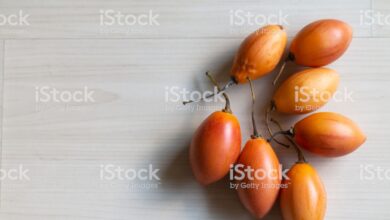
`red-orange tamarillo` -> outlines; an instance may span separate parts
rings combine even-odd
[[[323,220],[326,212],[327,200],[326,191],[321,179],[313,166],[305,162],[296,162],[290,169],[287,174],[288,179],[284,179],[282,184],[287,187],[280,190],[280,205],[283,217],[284,220]]]
[[[292,75],[286,80],[281,85],[275,92],[272,99],[275,110],[281,113],[290,114],[305,114],[316,110],[325,105],[330,100],[337,89],[339,84],[339,74],[334,70],[327,68],[311,68],[296,73]]]
[[[280,61],[286,46],[287,40],[287,34],[281,25],[267,25],[249,35],[241,44],[237,53],[236,53],[231,71],[231,81],[222,88],[220,92],[222,92],[232,85],[242,83],[246,83],[248,77],[252,80],[254,80],[272,72]],[[202,100],[201,98],[197,100],[193,100],[182,102],[185,104]],[[209,98],[216,94],[211,94],[205,98]]]
[[[247,78],[254,80],[263,76],[271,72],[279,63],[285,49],[287,41],[287,34],[281,25],[268,25],[256,31],[247,37],[241,45],[234,59],[231,74],[233,81],[237,83],[247,83]]]
[[[311,23],[303,28],[292,41],[287,58],[279,72],[273,83],[276,84],[277,81],[284,69],[286,62],[291,61],[301,66],[314,67],[319,67],[328,65],[338,59],[347,49],[352,39],[352,28],[346,23],[342,21],[334,19],[323,19]]]
[[[252,169],[256,174],[258,170],[266,175],[260,176],[248,174],[247,172],[243,179],[237,180],[238,189],[237,187],[239,197],[242,203],[251,214],[257,218],[263,218],[271,209],[277,198],[281,181],[281,174],[279,168],[279,161],[270,144],[265,139],[261,137],[257,131],[254,118],[254,108],[252,103],[252,110],[253,134],[246,144],[238,159],[236,166],[242,166],[243,170],[248,169]],[[250,81],[253,104],[254,102],[254,94],[251,82]]]
[[[223,93],[226,100],[226,105],[224,109],[213,113],[207,118],[206,118],[198,128],[193,136],[189,152],[190,164],[195,177],[198,182],[203,185],[207,185],[217,181],[224,177],[229,172],[230,168],[236,161],[239,155],[241,147],[241,133],[239,121],[231,112],[229,99],[226,93]],[[216,82],[207,74],[214,83]]]
[[[279,132],[280,133],[293,137],[297,144],[306,150],[317,155],[327,157],[337,157],[346,155],[354,151],[366,141],[366,137],[362,130],[358,126],[357,124],[350,119],[340,114],[331,112],[319,112],[311,115],[297,122],[291,130]]]

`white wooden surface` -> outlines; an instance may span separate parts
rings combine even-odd
[[[322,109],[343,113],[356,121],[367,134],[368,140],[359,150],[343,158],[325,159],[307,154],[307,158],[317,169],[324,181],[328,192],[328,209],[326,219],[334,220],[359,219],[390,219],[390,180],[360,180],[361,166],[368,165],[390,170],[389,102],[390,98],[390,25],[361,25],[361,10],[373,10],[390,15],[390,2],[386,0],[288,0],[173,1],[152,1],[102,0],[88,1],[0,0],[0,14],[11,14],[21,10],[29,14],[31,25],[22,27],[0,26],[0,57],[2,112],[1,169],[6,170],[21,165],[29,169],[29,181],[1,180],[0,197],[0,219],[12,220],[117,219],[252,219],[239,202],[235,192],[229,189],[226,180],[203,189],[195,182],[188,166],[187,149],[192,133],[203,119],[213,111],[222,107],[222,103],[192,105],[210,108],[205,110],[190,110],[191,106],[179,109],[180,103],[165,102],[166,87],[175,86],[192,90],[208,90],[211,86],[203,74],[207,69],[217,73],[220,82],[226,82],[231,60],[240,41],[257,26],[233,26],[229,24],[229,10],[248,10],[258,15],[281,12],[289,15],[286,27],[291,38],[304,24],[320,18],[340,18],[350,23],[355,30],[354,39],[347,53],[331,66],[339,71],[342,80],[340,87],[353,91],[354,102],[332,102]],[[151,164],[160,170],[161,182],[156,190],[128,190],[128,181],[109,182],[100,180],[100,168],[101,164],[113,164],[129,168],[140,168]],[[120,34],[102,34],[98,15],[101,9],[115,9],[127,13],[142,13],[151,9],[160,15],[160,27],[134,27],[132,34],[126,34],[119,28]],[[75,90],[85,87],[95,90],[95,103],[70,104],[38,103],[34,100],[36,86],[50,86],[60,89]],[[252,131],[249,122],[249,87],[237,86],[230,90],[233,111],[241,121],[244,142]],[[273,91],[271,75],[256,81],[258,123],[264,134],[263,113]],[[296,160],[293,152],[274,146],[285,167],[290,165]],[[300,118],[278,116],[287,128]],[[282,219],[277,205],[266,219]],[[289,64],[287,72],[292,72],[297,68]]]

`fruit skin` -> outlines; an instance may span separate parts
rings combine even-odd
[[[319,20],[309,24],[302,29],[293,40],[290,47],[290,56],[292,56],[295,63],[299,65],[314,67],[318,67],[328,65],[340,57],[347,49],[352,39],[352,28],[346,23],[342,21],[333,19],[326,19],[322,20]]]
[[[319,112],[321,113],[316,113],[309,116],[296,123],[294,127],[294,137],[296,142],[303,148],[315,154],[326,157],[336,157],[348,154],[354,151],[366,141],[366,137],[362,130],[350,119],[340,114],[329,112]]]
[[[252,81],[271,72],[278,64],[284,52],[287,41],[287,34],[281,25],[267,25],[249,35],[242,43],[234,59],[231,74],[236,83],[246,83],[248,76]]]
[[[257,139],[252,139],[247,142],[238,160],[237,164],[242,164],[246,168],[249,166],[255,170],[260,169],[264,170],[266,172],[270,172],[274,171],[275,178],[264,178],[250,180],[247,177],[241,181],[237,181],[238,184],[259,184],[259,189],[253,188],[244,188],[238,187],[238,194],[242,203],[250,212],[254,216],[259,219],[264,217],[271,209],[277,198],[281,181],[281,174],[279,168],[279,161],[275,153],[269,143],[262,138],[255,138]],[[261,187],[263,184],[275,184],[275,187]]]
[[[296,73],[292,75],[285,81],[281,85],[276,91],[273,97],[273,102],[278,112],[289,114],[302,114],[314,111],[326,104],[337,89],[339,82],[339,76],[337,72],[328,68],[313,68],[311,69],[307,69]],[[306,94],[310,94],[310,98],[307,100]],[[316,93],[312,92],[313,88]]]
[[[190,164],[195,177],[201,185],[207,185],[217,181],[224,177],[230,171],[230,165],[235,163],[239,155],[241,147],[241,133],[239,121],[233,114],[221,111],[218,111],[213,113],[203,121],[194,134],[190,147],[189,154]]]
[[[319,176],[314,168],[309,163],[299,162],[292,166],[292,167],[287,174],[290,180],[284,179],[283,182],[283,186],[285,183],[288,187],[280,189],[280,204],[284,220],[320,220],[324,219],[327,203],[326,193],[325,188]]]

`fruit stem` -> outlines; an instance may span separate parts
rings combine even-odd
[[[232,113],[230,105],[230,100],[228,96],[225,92],[223,92],[223,96],[224,96],[226,102],[225,107],[223,110],[223,112]],[[218,84],[214,78],[208,73],[210,72],[206,72],[206,75],[217,89],[219,94],[221,91],[221,90]]]
[[[198,98],[200,99],[193,100],[183,101],[183,105],[189,104],[190,103],[202,101],[202,100],[210,98],[221,93],[222,92],[226,91],[228,88],[235,84],[237,84],[237,82],[233,79],[235,78],[231,78],[231,79],[223,88],[219,89],[220,90],[216,93],[211,94],[204,97]],[[206,75],[208,74],[206,71]]]
[[[248,76],[247,78],[248,82],[249,82],[251,94],[252,102],[251,116],[253,128],[253,135],[251,137],[252,139],[259,138],[260,136],[257,129],[254,115],[255,101],[255,97],[253,85],[251,80]]]
[[[273,112],[276,108],[275,109],[275,104],[272,100],[269,106],[266,111],[265,120],[267,129],[269,133],[270,137],[272,137],[272,141],[273,140],[280,145],[285,146],[283,147],[289,148],[289,145],[285,144],[281,142],[275,138],[272,136],[274,136],[269,124],[269,120],[271,119],[269,119],[271,112]]]
[[[266,111],[265,120],[268,131],[270,136],[273,136],[273,133],[269,125],[269,119],[271,112],[273,112],[275,109],[275,105],[274,101],[271,101],[271,102],[269,106]]]
[[[285,135],[285,138],[289,140],[289,142],[293,145],[295,150],[296,150],[298,157],[298,163],[306,163],[306,160],[302,152],[298,146],[295,142],[295,141],[290,138],[294,135],[293,129],[292,128],[286,131],[284,131],[280,123],[274,119],[272,118],[271,117],[271,121],[277,125],[279,127],[280,131],[274,134],[276,135],[281,134]]]
[[[275,86],[280,77],[284,71],[285,67],[287,63],[287,62],[292,61],[295,59],[293,54],[291,53],[289,53],[285,60],[284,60],[282,65],[279,71],[272,84]]]
[[[267,142],[275,141],[278,144],[284,147],[289,148],[290,146],[279,141],[275,138],[277,135],[282,134],[286,135],[287,134],[286,132],[288,131],[277,131],[279,132],[275,132],[271,137],[267,139]]]
[[[285,68],[287,61],[288,60],[285,60],[282,65],[277,75],[273,81],[272,84],[275,86],[278,80],[282,74]]]

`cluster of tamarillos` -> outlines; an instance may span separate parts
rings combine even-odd
[[[339,77],[336,71],[323,67],[339,58],[347,50],[352,38],[352,30],[349,25],[341,21],[332,19],[327,19],[314,22],[304,27],[291,42],[287,58],[282,65],[274,83],[283,71],[286,62],[292,62],[308,68],[293,74],[278,87],[272,98],[270,106],[267,110],[265,119],[270,137],[266,139],[257,132],[254,116],[254,108],[255,96],[252,81],[257,79],[273,71],[280,62],[287,43],[287,35],[283,27],[279,25],[268,25],[249,35],[242,43],[235,57],[231,71],[231,81],[221,88],[211,75],[207,75],[218,90],[225,97],[226,105],[222,111],[216,111],[204,120],[194,134],[189,151],[190,164],[196,180],[204,186],[215,182],[226,176],[234,165],[240,165],[257,170],[276,172],[278,178],[273,178],[269,175],[262,178],[251,178],[247,176],[235,181],[239,197],[243,205],[257,218],[262,218],[270,211],[279,195],[282,214],[285,220],[321,220],[325,217],[327,199],[325,188],[315,169],[306,161],[300,147],[316,155],[327,157],[336,157],[348,154],[355,150],[365,142],[366,138],[362,131],[352,120],[338,113],[328,112],[315,113],[299,121],[290,130],[284,130],[276,120],[270,116],[274,111],[292,115],[308,113],[316,110],[326,104],[327,100],[320,99],[321,93],[333,94],[337,89],[339,81]],[[253,133],[241,152],[241,136],[240,123],[231,110],[229,98],[225,91],[231,85],[249,83],[251,91]],[[298,160],[287,172],[287,178],[281,178],[280,164],[278,158],[270,144],[272,140],[286,147],[293,146],[298,155]],[[318,91],[310,95],[307,100],[302,101],[295,98],[296,87],[304,87]],[[284,143],[277,139],[277,135],[282,135],[290,144]],[[272,121],[278,127],[278,131],[274,132],[269,125]],[[184,103],[194,102],[200,100],[192,100]],[[258,187],[248,187],[254,185]]]

